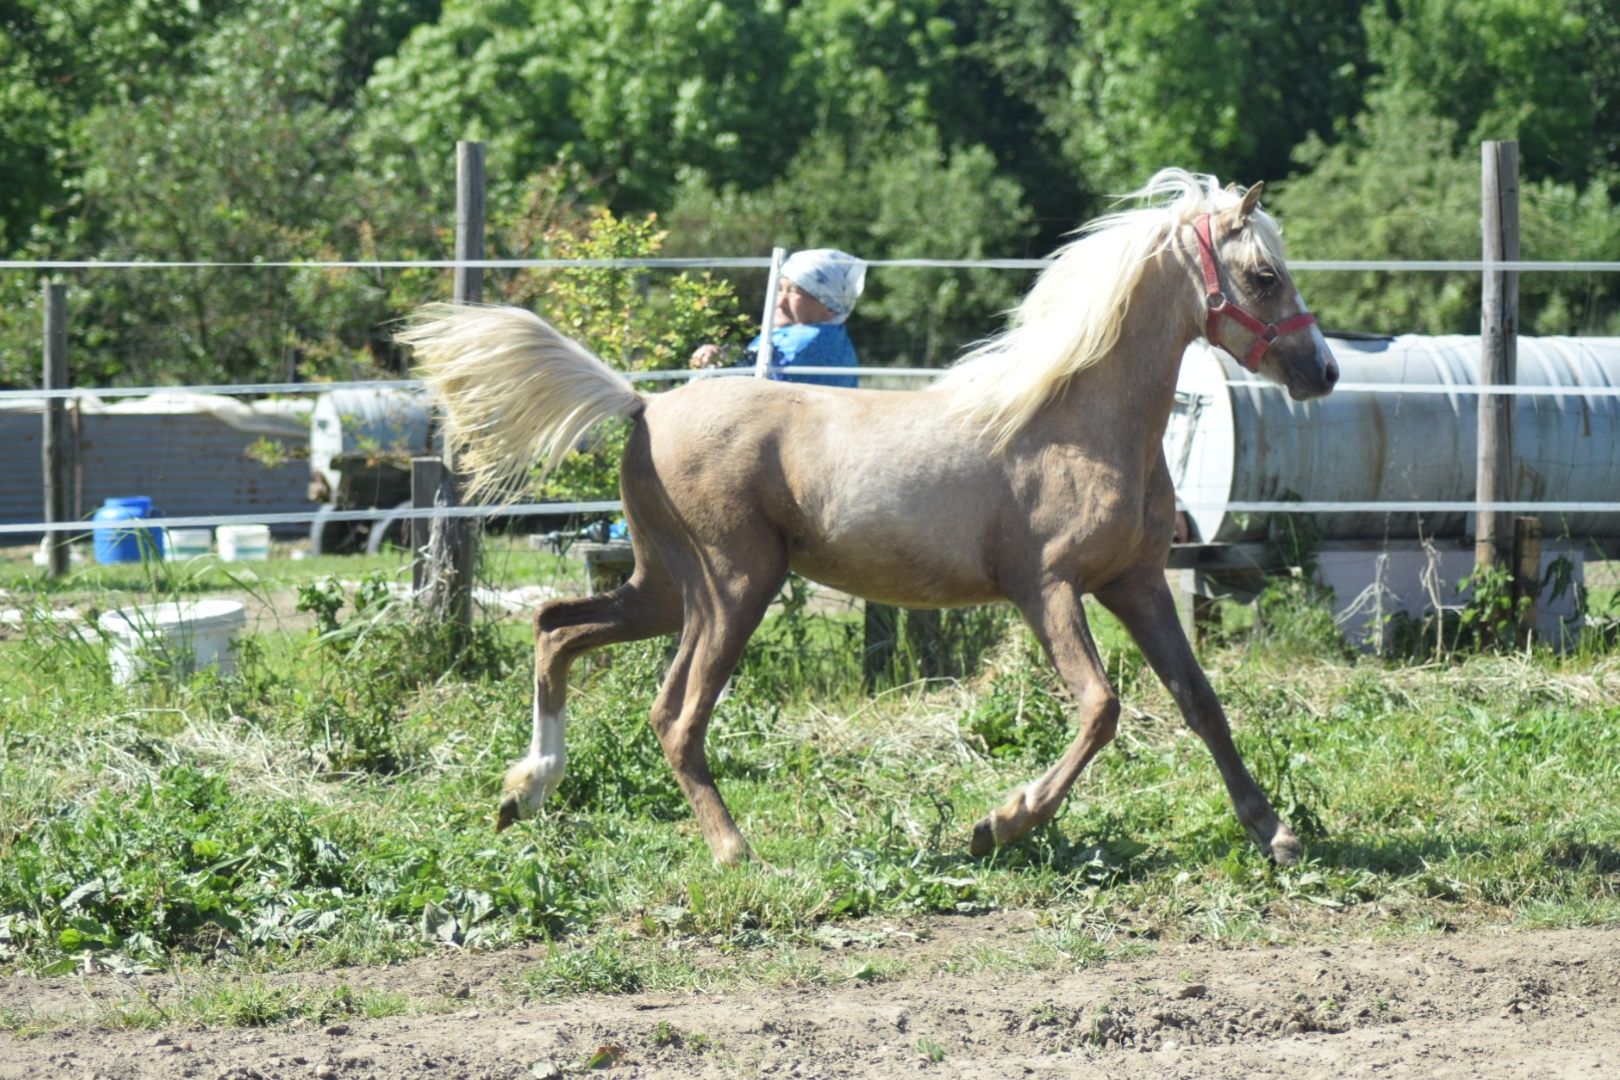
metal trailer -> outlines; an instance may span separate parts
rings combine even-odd
[[[325,392],[315,399],[309,426],[309,498],[322,504],[309,528],[312,555],[364,550],[375,555],[387,544],[410,546],[410,521],[400,514],[411,506],[411,458],[428,452],[432,428],[431,410],[424,394],[394,389],[350,389]],[[371,522],[336,522],[329,519],[335,511],[384,508],[392,514]]]

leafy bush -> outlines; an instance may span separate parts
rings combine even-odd
[[[1253,643],[1263,647],[1267,655],[1281,659],[1342,656],[1349,648],[1334,619],[1332,593],[1302,572],[1272,577],[1255,600]]]
[[[1066,693],[1059,688],[1057,677],[1021,627],[1008,636],[991,668],[987,690],[980,695],[965,723],[969,731],[983,741],[986,751],[995,757],[1027,758],[1044,764],[1056,759],[1072,741],[1071,722],[1073,707]]]
[[[557,805],[580,813],[616,812],[668,822],[687,813],[687,807],[650,725],[651,707],[668,663],[669,639],[662,638],[616,646],[600,660],[575,663],[568,711],[574,716],[568,728],[568,769],[560,789],[553,795]]]
[[[300,587],[297,609],[317,615],[312,646],[319,660],[320,684],[315,692],[295,691],[293,705],[313,743],[322,748],[332,770],[392,773],[407,765],[412,753],[398,739],[399,718],[424,685],[446,675],[507,677],[524,664],[528,651],[502,638],[493,623],[477,622],[466,642],[453,624],[424,617],[415,607],[393,603],[385,575],[373,573],[360,582],[352,596],[352,614],[346,622],[339,618],[346,599],[340,584],[328,576]]]
[[[715,188],[701,173],[689,176],[668,213],[672,254],[767,253],[773,247],[838,247],[864,258],[987,258],[1021,254],[1034,229],[1017,183],[998,173],[994,159],[982,146],[946,147],[935,129],[923,125],[904,134],[846,139],[825,135],[809,141],[780,178],[758,189]],[[1002,313],[1016,302],[1027,282],[1003,269],[872,271],[850,328],[863,363],[944,366],[967,343],[1000,328]],[[749,297],[763,297],[763,277],[749,278]]]
[[[618,371],[635,372],[685,368],[693,348],[706,342],[726,343],[750,333],[751,320],[741,312],[731,284],[708,273],[682,273],[655,279],[643,270],[571,266],[563,269],[527,268],[491,281],[491,291],[503,302],[530,307],[570,337],[580,341]],[[642,259],[661,255],[666,235],[655,216],[618,217],[606,209],[576,207],[571,193],[582,179],[572,170],[557,168],[535,176],[518,212],[497,217],[494,229],[502,257],[516,259]],[[580,452],[569,456],[536,494],[564,500],[613,499],[618,495],[618,465],[631,425],[621,421],[602,424]]]

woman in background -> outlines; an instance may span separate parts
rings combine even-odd
[[[854,387],[857,381],[854,375],[802,375],[793,373],[795,367],[857,367],[857,357],[845,324],[864,287],[866,263],[834,248],[796,251],[782,266],[771,338],[773,357],[769,378],[827,386]],[[689,364],[694,368],[718,367],[727,361],[726,351],[716,344],[704,344],[693,351]],[[754,366],[763,337],[757,336],[748,345],[739,366]]]

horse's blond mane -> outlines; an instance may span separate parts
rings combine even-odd
[[[1128,305],[1152,256],[1170,245],[1178,227],[1205,212],[1215,212],[1239,203],[1240,193],[1222,188],[1213,176],[1166,168],[1155,175],[1144,187],[1120,199],[1147,204],[1100,217],[1077,230],[1078,238],[1064,246],[1011,315],[1009,328],[970,350],[934,384],[955,391],[950,409],[980,425],[999,451],[1077,374],[1104,359],[1115,349]],[[1283,257],[1280,230],[1266,214],[1255,212],[1245,233],[1249,239],[1237,256],[1244,262]]]

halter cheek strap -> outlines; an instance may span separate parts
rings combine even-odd
[[[1240,363],[1251,372],[1256,372],[1263,357],[1278,337],[1316,325],[1317,320],[1309,311],[1302,312],[1279,323],[1267,323],[1229,299],[1221,288],[1211,233],[1211,215],[1206,213],[1197,218],[1194,225],[1206,297],[1206,315],[1205,336],[1211,345],[1226,348],[1219,335],[1220,320],[1224,316],[1236,321],[1255,335],[1255,341],[1248,353],[1240,358]],[[1235,357],[1235,351],[1228,349]]]

